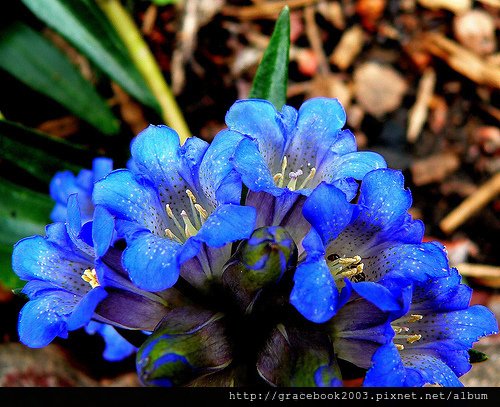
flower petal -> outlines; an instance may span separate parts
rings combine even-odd
[[[132,222],[136,224],[138,228],[147,229],[154,233],[162,236],[167,226],[166,216],[160,209],[161,207],[155,191],[150,185],[144,184],[139,184],[132,174],[129,170],[116,170],[95,184],[93,195],[94,203],[105,207],[111,214],[117,218]]]
[[[76,297],[69,293],[61,291],[54,291],[53,294],[41,296],[35,300],[30,301],[25,304],[20,312],[19,317],[18,331],[20,340],[22,343],[30,347],[39,348],[46,346],[57,336],[66,337],[67,333],[66,319],[78,302],[81,297]]]
[[[67,321],[68,330],[75,330],[82,327],[88,323],[92,317],[95,310],[98,304],[108,295],[104,288],[98,286],[98,287],[92,289],[80,300],[71,313]]]
[[[17,275],[22,279],[29,280],[34,279],[45,280],[76,294],[85,295],[90,287],[80,278],[86,269],[93,268],[93,264],[92,260],[80,256],[69,250],[65,250],[46,239],[39,236],[33,236],[21,240],[15,245],[12,260],[13,268]],[[63,233],[62,238],[66,237]]]
[[[399,387],[404,386],[406,371],[398,351],[393,343],[389,343],[382,346],[374,353],[372,360],[372,367],[367,372],[362,386],[371,387]]]
[[[258,141],[258,148],[267,164],[267,166],[273,173],[278,171],[283,154],[285,140],[284,135],[284,127],[281,120],[281,116],[270,102],[263,100],[240,100],[235,102],[226,114],[225,120],[229,129],[251,137]],[[288,116],[288,121],[292,118]]]
[[[303,211],[304,216],[320,235],[325,245],[328,245],[332,240],[336,239],[345,227],[350,223],[356,208],[355,206],[348,203],[342,191],[335,187],[326,183],[322,183],[313,191],[304,204]]]
[[[268,165],[256,142],[249,139],[243,139],[238,145],[235,151],[233,161],[234,168],[240,175],[243,182],[250,190],[255,192],[264,191],[277,196],[282,193],[282,189],[276,186]]]
[[[338,136],[339,132],[345,123],[346,117],[344,109],[337,99],[319,97],[309,99],[302,104],[298,112],[298,118],[294,135],[287,144],[285,151],[285,155],[287,155],[290,168],[294,171],[308,163],[317,168],[328,150]]]
[[[290,297],[291,304],[305,317],[311,321],[321,323],[331,319],[337,310],[339,299],[339,294],[336,285],[328,267],[323,258],[315,261],[308,261],[299,265],[295,273],[294,280],[294,285]]]
[[[245,136],[239,133],[227,130],[223,130],[215,136],[205,154],[199,168],[199,176],[200,184],[204,194],[209,200],[214,208],[219,203],[240,203],[241,197],[241,182],[240,177],[233,168],[232,159],[235,150],[238,144]]]
[[[356,222],[359,226],[365,223],[371,231],[378,231],[377,236],[377,241],[384,241],[391,237],[391,234],[401,226],[407,218],[407,212],[412,203],[411,194],[409,190],[404,189],[404,177],[402,172],[390,169],[379,169],[370,172],[364,177],[361,186],[358,204],[362,208]]]
[[[211,247],[221,247],[228,243],[247,238],[250,236],[254,229],[256,216],[256,211],[253,207],[228,204],[220,206],[210,215],[196,235],[188,240],[192,239],[205,243]]]
[[[449,276],[449,267],[446,253],[442,245],[432,242],[428,242],[420,244],[395,244],[384,248],[376,247],[360,254],[362,256],[364,265],[364,273],[368,281],[378,281],[384,278],[393,277],[398,277],[409,278],[416,281],[425,281],[430,277],[434,278],[445,277]]]
[[[179,274],[179,266],[177,258],[178,252],[181,246],[180,244],[168,239],[159,237],[153,234],[146,232],[139,232],[129,243],[123,254],[123,264],[125,269],[129,272],[131,280],[139,287],[148,291],[158,291],[166,289],[174,285],[178,278]]]
[[[94,217],[92,227],[92,237],[95,253],[97,257],[103,257],[113,242],[115,235],[115,226],[114,217],[101,205],[97,205],[94,212]]]

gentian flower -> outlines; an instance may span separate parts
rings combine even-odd
[[[373,356],[373,366],[368,370],[364,382],[365,386],[419,387],[428,384],[457,387],[462,385],[459,378],[471,369],[468,352],[476,341],[485,336],[498,333],[498,324],[493,313],[482,305],[469,306],[472,293],[471,288],[461,283],[461,277],[456,269],[451,269],[450,276],[437,279],[429,279],[422,282],[414,281],[412,296],[406,297],[404,310],[390,322],[394,332],[393,340],[378,349]]]
[[[358,152],[354,135],[348,130],[342,130],[346,120],[345,111],[337,99],[321,98],[312,98],[303,103],[298,111],[286,104],[279,113],[270,102],[258,99],[237,101],[229,110],[225,118],[228,129],[222,131],[215,137],[201,165],[200,174],[212,174],[211,178],[202,177],[202,187],[216,200],[219,194],[240,196],[239,180],[249,189],[245,204],[257,208],[257,227],[276,225],[285,227],[299,245],[309,226],[301,214],[304,200],[316,186],[323,182],[334,185],[346,194],[349,201],[354,197],[358,188],[357,180],[361,180],[366,173],[374,169],[387,167],[383,157],[373,152],[366,151]],[[215,190],[212,184],[204,183],[203,179],[215,183]]]
[[[111,159],[104,157],[98,157],[93,160],[92,170],[82,169],[76,177],[71,171],[61,171],[55,174],[50,183],[50,194],[56,203],[51,213],[51,219],[55,222],[65,222],[67,219],[67,210],[68,200],[71,195],[75,195],[80,211],[81,222],[85,223],[93,219],[94,211],[95,207],[92,201],[92,194],[95,182],[111,172],[113,168],[113,163]],[[90,334],[98,333],[103,339],[105,343],[105,349],[103,354],[104,359],[111,361],[117,361],[129,356],[136,348],[127,341],[110,325],[95,322],[91,321],[84,329]]]
[[[66,224],[59,222],[48,225],[46,229],[46,236],[32,236],[19,241],[14,248],[12,261],[13,269],[20,278],[28,281],[21,292],[30,298],[20,312],[18,328],[20,341],[30,347],[44,347],[57,337],[67,338],[68,332],[84,327],[93,319],[103,323],[111,323],[116,327],[133,329],[152,330],[168,310],[166,297],[141,291],[129,281],[120,264],[120,253],[112,247],[104,257],[96,258],[92,236],[92,222],[87,222],[82,226],[76,195],[72,195],[68,201],[68,220]],[[123,309],[127,309],[127,313],[123,313]]]
[[[108,361],[120,361],[128,357],[137,351],[137,347],[128,342],[123,336],[118,333],[114,327],[108,324],[101,323],[94,321],[90,321],[88,325],[85,327],[85,331],[89,334],[93,335],[93,334],[97,333],[104,339],[105,347],[103,353],[103,358]]]
[[[256,100],[237,101],[226,115],[228,129],[219,133],[210,145],[194,136],[181,146],[176,132],[165,126],[149,126],[132,141],[128,168],[116,170],[95,181],[92,195],[93,221],[87,222],[77,195],[69,195],[65,223],[49,224],[46,237],[32,237],[17,243],[12,260],[17,273],[28,281],[24,291],[31,299],[21,311],[19,329],[22,342],[39,347],[84,325],[88,332],[104,332],[115,327],[138,331],[141,341],[105,351],[111,360],[136,351],[137,373],[144,386],[239,386],[267,384],[274,386],[338,386],[355,369],[364,373],[366,386],[451,384],[468,369],[467,351],[476,339],[498,329],[486,308],[468,306],[471,291],[460,284],[456,270],[450,270],[443,245],[422,242],[424,226],[410,217],[411,197],[400,171],[388,169],[381,155],[357,151],[353,134],[343,129],[345,112],[336,99],[317,98],[305,102],[298,111],[286,105],[279,113],[268,101]],[[435,375],[424,372],[428,366],[435,367]]]
[[[192,137],[181,147],[177,133],[166,126],[149,126],[134,139],[131,145],[132,158],[129,168],[114,171],[96,184],[93,195],[95,204],[101,205],[115,217],[118,232],[125,237],[127,244],[123,257],[123,265],[136,286],[151,291],[161,291],[174,285],[181,274],[190,284],[201,287],[220,274],[221,268],[230,256],[231,243],[249,237],[254,228],[255,209],[239,205],[239,200],[235,201],[234,196],[221,194],[214,200],[211,188],[200,189],[199,164],[209,144],[198,138]],[[211,174],[205,173],[203,182],[209,186]]]
[[[443,246],[435,242],[422,243],[424,228],[421,221],[413,221],[407,211],[411,205],[411,192],[404,188],[404,178],[400,171],[388,169],[380,169],[369,172],[363,179],[357,203],[353,205],[347,201],[343,192],[333,185],[322,183],[311,194],[304,205],[303,214],[313,227],[303,243],[308,256],[297,268],[294,279],[295,283],[290,299],[293,305],[309,320],[320,323],[329,320],[345,302],[348,298],[345,288],[345,278],[353,280],[352,287],[359,294],[385,309],[384,301],[392,302],[383,286],[383,280],[389,277],[403,279],[403,284],[407,285],[407,279],[421,281],[431,276],[435,277],[446,276],[448,272],[447,257]]]
[[[67,202],[70,195],[77,194],[78,203],[80,208],[82,221],[86,222],[93,219],[94,207],[92,200],[92,193],[95,182],[112,171],[113,164],[111,159],[104,157],[98,157],[93,160],[92,166],[92,170],[82,169],[76,177],[70,170],[61,171],[55,174],[50,183],[50,194],[52,198],[56,203],[50,215],[51,220],[55,222],[65,222],[67,214]]]

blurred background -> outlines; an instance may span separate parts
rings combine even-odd
[[[112,157],[115,169],[127,165],[130,140],[149,124],[168,124],[183,135],[191,134],[209,141],[224,127],[224,115],[236,99],[246,98],[280,10],[287,4],[291,12],[291,45],[287,104],[298,108],[304,100],[315,96],[338,97],[347,111],[347,127],[355,133],[359,148],[383,153],[390,167],[403,170],[414,201],[412,215],[426,223],[426,240],[439,240],[447,247],[451,264],[457,267],[474,291],[473,302],[486,305],[500,316],[499,216],[500,166],[500,54],[498,50],[500,0],[264,0],[242,1],[220,0],[21,0],[0,6],[0,122],[0,386],[138,386],[133,355],[120,362],[106,362],[102,357],[104,345],[102,337],[77,331],[43,349],[32,350],[18,343],[16,327],[18,314],[26,299],[15,293],[23,284],[11,271],[12,246],[23,237],[43,233],[54,203],[49,196],[49,183],[56,171],[91,168],[94,156]],[[476,346],[490,357],[460,379],[466,386],[500,386],[500,344],[498,334],[481,341]]]

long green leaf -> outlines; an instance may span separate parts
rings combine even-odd
[[[93,156],[90,151],[76,146],[64,141],[33,130],[18,124],[12,122],[0,120],[0,159],[3,159],[22,169],[44,183],[48,184],[56,172],[66,169],[70,170],[76,173],[84,166],[90,165]]]
[[[18,22],[11,25],[0,33],[0,68],[2,68],[21,81],[35,90],[55,100],[79,117],[91,124],[105,134],[116,134],[119,130],[119,123],[104,100],[100,97],[92,85],[82,77],[77,69],[53,44],[27,25]]]
[[[0,283],[9,288],[15,288],[22,284],[12,270],[11,265],[12,250],[15,243],[22,238],[38,234],[43,236],[45,225],[50,221],[49,216],[54,203],[47,195],[41,194],[24,188],[0,178],[0,195],[2,198],[0,201]]]
[[[156,100],[130,58],[125,47],[109,22],[93,0],[21,0],[36,16],[62,35],[84,54],[98,67],[138,100],[146,105],[159,110]]]
[[[288,74],[290,39],[290,17],[289,8],[286,6],[281,12],[276,22],[274,30],[269,43],[265,51],[256,73],[249,96],[251,98],[256,98],[265,99],[273,103],[277,109],[281,109],[286,101]]]

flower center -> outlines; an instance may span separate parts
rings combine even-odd
[[[411,344],[418,341],[422,338],[422,335],[415,333],[410,333],[411,329],[408,325],[416,322],[422,319],[424,317],[419,314],[410,314],[410,316],[406,318],[401,318],[397,320],[393,321],[392,327],[395,333],[394,340],[394,344],[399,351],[405,350],[405,346],[403,344],[397,343],[395,341],[406,341],[406,343]]]
[[[364,265],[361,261],[361,257],[357,255],[353,257],[341,257],[335,254],[327,256],[327,264],[333,277],[336,282],[345,278],[353,279],[360,282],[363,276],[363,271]]]
[[[89,283],[92,289],[97,287],[100,286],[95,269],[90,269],[90,268],[85,270],[81,277],[85,282]]]
[[[174,232],[169,228],[165,229],[165,234],[169,239],[177,241],[178,243],[182,243],[192,236],[196,235],[202,225],[208,217],[208,212],[199,204],[198,204],[194,195],[188,188],[185,193],[189,196],[191,217],[185,210],[182,210],[180,214],[182,221],[179,220],[173,212],[169,204],[166,205],[166,212],[168,216],[173,222],[177,230]],[[183,227],[181,222],[185,225]]]
[[[297,189],[301,189],[305,188],[314,177],[316,173],[316,170],[313,166],[311,169],[311,164],[310,163],[306,164],[309,169],[309,173],[297,188],[297,184],[298,180],[304,173],[302,169],[300,168],[295,171],[290,171],[288,174],[288,179],[287,188],[293,191]],[[285,179],[285,172],[287,169],[288,164],[288,160],[286,156],[284,156],[281,165],[281,172],[276,173],[273,178],[275,183],[279,188],[283,187]]]

